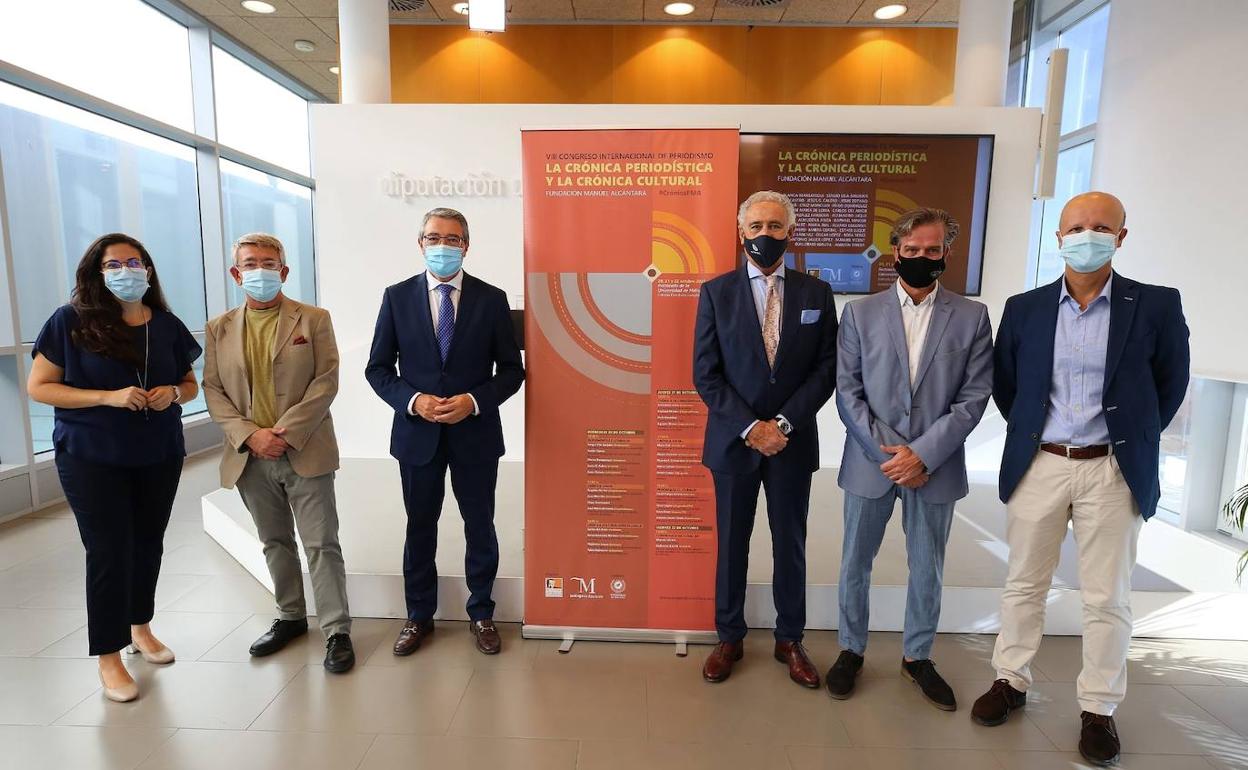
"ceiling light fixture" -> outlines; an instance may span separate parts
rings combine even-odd
[[[461,15],[469,15],[469,2],[459,2],[452,5],[452,11]]]
[[[315,51],[315,44],[309,40],[301,39],[296,39],[293,44],[294,48],[300,52],[309,53]]]
[[[328,68],[330,72],[336,75],[340,74],[340,69],[338,65],[333,65]]]
[[[692,3],[686,2],[672,2],[664,6],[664,12],[673,16],[683,16],[691,14],[695,9]]]
[[[506,11],[505,0],[472,0],[469,6],[469,25],[471,29],[483,31],[504,31]]]
[[[881,7],[874,11],[874,18],[881,20],[889,20],[897,18],[903,15],[908,11],[908,7],[904,4],[888,4]]]
[[[271,4],[262,0],[242,0],[241,4],[244,9],[255,13],[266,14],[270,14],[275,12],[276,8]]]

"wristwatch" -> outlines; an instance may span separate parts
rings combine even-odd
[[[776,419],[777,426],[783,435],[788,436],[793,430],[792,424],[782,416],[778,416]]]

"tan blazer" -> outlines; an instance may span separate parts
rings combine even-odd
[[[339,466],[339,454],[329,408],[338,391],[339,358],[329,311],[283,298],[273,349],[273,373],[278,419],[275,427],[286,427],[284,438],[290,446],[287,456],[295,473],[307,478],[334,472]],[[252,422],[251,390],[245,356],[245,304],[207,323],[203,388],[209,413],[225,432],[225,447],[220,467],[221,484],[228,488],[234,487],[250,456],[245,440],[260,427]]]

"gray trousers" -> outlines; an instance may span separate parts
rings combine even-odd
[[[299,476],[284,456],[276,460],[250,458],[236,486],[256,525],[274,587],[279,617],[284,620],[301,620],[307,616],[302,571],[295,539],[296,525],[306,553],[320,626],[326,637],[338,633],[349,633],[351,624],[346,587],[344,563],[338,537],[338,523],[333,473],[307,478]]]

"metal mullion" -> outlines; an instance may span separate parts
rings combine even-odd
[[[25,464],[29,470],[28,479],[32,508],[38,508],[38,487],[34,471],[33,437],[29,405],[30,398],[21,384],[28,377],[27,348],[22,344],[20,324],[20,311],[17,302],[18,296],[7,203],[6,189],[4,183],[3,158],[0,158],[0,248],[5,256],[4,265],[9,294],[10,318],[13,325],[19,413],[23,431]]]

